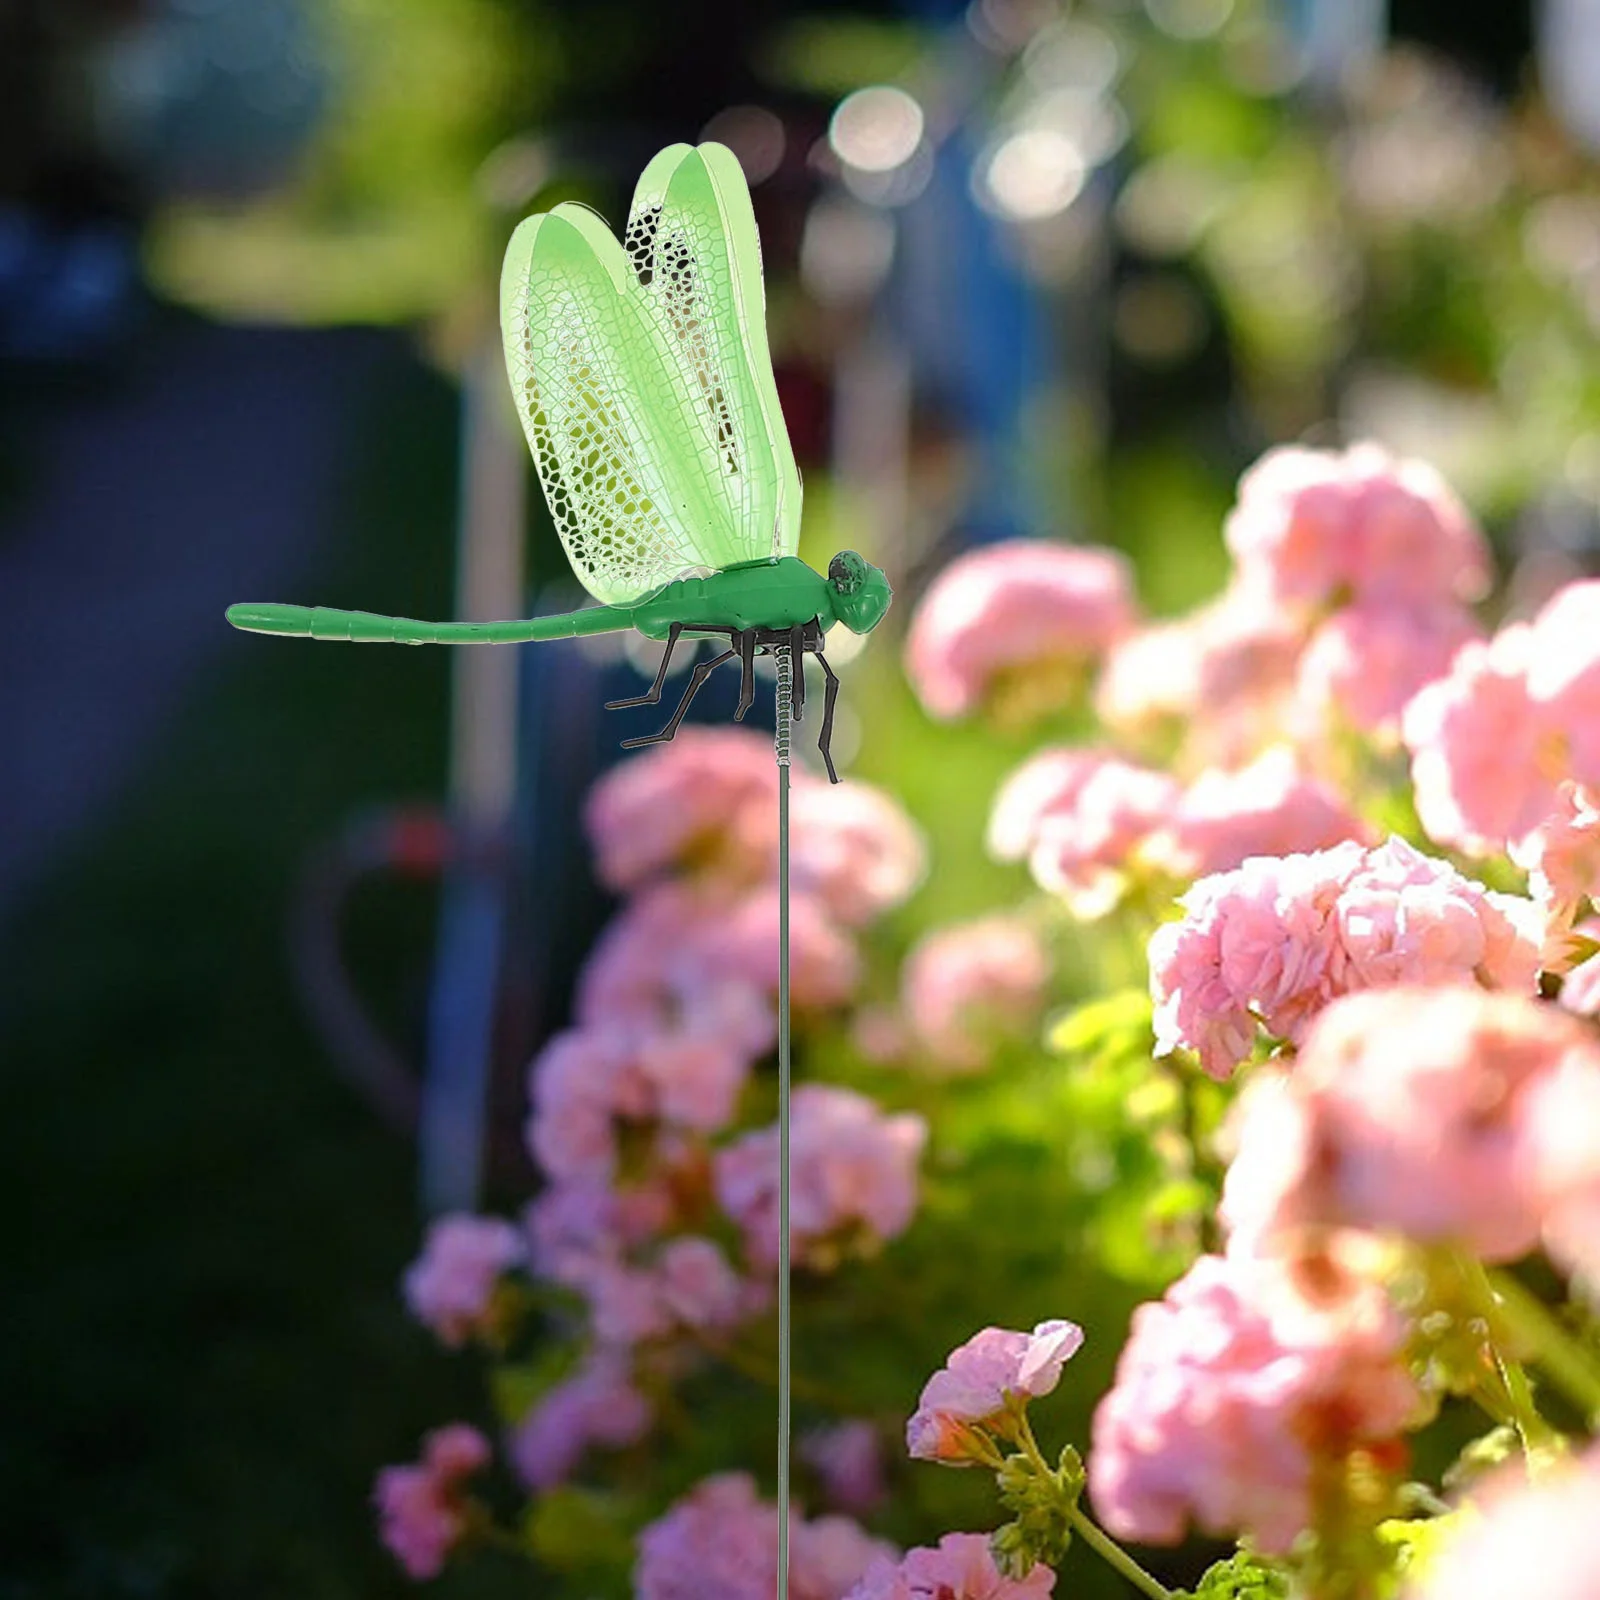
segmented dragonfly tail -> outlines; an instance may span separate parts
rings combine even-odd
[[[633,626],[631,609],[606,605],[538,618],[491,622],[436,622],[320,607],[243,603],[227,608],[227,621],[240,630],[327,641],[426,644],[512,643],[551,640],[625,630]]]

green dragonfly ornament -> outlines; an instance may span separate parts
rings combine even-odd
[[[779,406],[766,334],[759,238],[743,171],[725,146],[670,146],[652,160],[635,186],[623,245],[594,211],[570,201],[520,223],[508,246],[501,279],[501,324],[512,393],[552,515],[575,573],[599,605],[564,614],[501,622],[429,622],[317,607],[238,603],[226,613],[232,625],[249,631],[353,642],[469,644],[538,641],[632,629],[667,646],[651,689],[607,709],[659,703],[674,648],[681,638],[726,637],[727,649],[696,666],[672,718],[656,733],[622,742],[629,747],[672,739],[699,689],[720,664],[738,659],[743,674],[736,720],[753,704],[755,655],[788,653],[789,714],[803,716],[805,653],[815,654],[826,678],[820,750],[835,782],[830,743],[838,681],[824,655],[825,634],[836,624],[863,635],[883,618],[893,595],[884,573],[851,550],[835,555],[824,577],[798,558],[802,485]]]
[[[240,603],[227,619],[244,630],[351,642],[476,643],[537,641],[633,629],[668,646],[649,691],[610,708],[659,703],[673,649],[681,638],[726,637],[728,648],[696,665],[679,705],[665,727],[626,746],[671,740],[697,692],[717,666],[738,658],[742,673],[739,720],[753,704],[753,662],[759,652],[775,661],[779,924],[778,1017],[779,1137],[778,1600],[788,1597],[791,1402],[789,801],[791,721],[802,716],[805,654],[815,653],[825,675],[825,704],[819,743],[831,779],[837,783],[829,746],[838,682],[822,650],[835,623],[863,635],[880,623],[893,597],[884,573],[851,550],[835,555],[824,578],[797,557],[802,485],[778,402],[766,334],[759,242],[746,182],[730,150],[711,144],[670,146],[650,163],[636,185],[623,244],[591,210],[569,202],[520,223],[507,249],[501,284],[501,323],[512,392],[552,515],[574,570],[599,605],[560,615],[491,623],[437,623],[322,608]]]

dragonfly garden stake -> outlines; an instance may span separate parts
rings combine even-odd
[[[778,1600],[788,1591],[790,1411],[790,1240],[789,797],[791,724],[803,716],[805,654],[815,654],[826,678],[819,747],[834,782],[830,740],[838,682],[823,653],[826,633],[837,623],[862,635],[882,620],[892,596],[885,574],[851,550],[834,556],[825,578],[798,558],[802,487],[778,401],[767,340],[759,241],[744,176],[730,150],[711,143],[669,146],[650,162],[635,187],[623,245],[594,211],[570,201],[520,223],[508,246],[501,281],[501,321],[510,386],[553,518],[577,577],[599,604],[564,614],[512,621],[438,623],[317,607],[244,603],[229,608],[228,621],[248,631],[339,641],[460,644],[541,641],[632,629],[667,646],[650,690],[607,709],[660,703],[672,652],[681,639],[726,638],[728,647],[696,665],[676,710],[659,732],[622,742],[630,747],[671,740],[701,686],[718,666],[737,660],[741,672],[740,721],[753,703],[755,656],[772,655],[777,671],[775,754],[778,766],[780,1154]]]

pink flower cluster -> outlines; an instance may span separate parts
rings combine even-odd
[[[1134,608],[1126,560],[1113,551],[1020,540],[987,546],[957,558],[933,582],[912,618],[904,664],[914,692],[930,715],[950,720],[977,710],[1003,676],[1060,665],[1079,668],[1093,664],[1133,624]]]
[[[1328,1008],[1309,1032],[1292,1069],[1253,1082],[1240,1108],[1237,1153],[1227,1176],[1221,1213],[1237,1246],[1260,1251],[1293,1250],[1295,1240],[1333,1227],[1398,1232],[1416,1240],[1467,1247],[1492,1262],[1517,1259],[1543,1242],[1570,1267],[1592,1266],[1599,1255],[1590,1226],[1600,1211],[1600,1049],[1587,1028],[1555,1008],[1523,997],[1447,987],[1390,989],[1344,998]]]
[[[790,1239],[795,1260],[816,1267],[829,1268],[845,1253],[872,1249],[902,1232],[914,1215],[917,1199],[917,1167],[927,1130],[922,1117],[909,1113],[887,1116],[867,1097],[843,1088],[805,1083],[792,1092]],[[715,1189],[723,1208],[740,1226],[750,1260],[770,1266],[778,1261],[780,1242],[778,1227],[779,1170],[778,1129],[774,1126],[745,1135],[716,1154]]]
[[[1472,643],[1459,650],[1448,676],[1429,686],[1407,708],[1404,723],[1419,816],[1432,839],[1473,854],[1490,855],[1521,844],[1558,809],[1563,780],[1600,789],[1600,580],[1571,584],[1557,593],[1531,622],[1511,624],[1486,643]]]
[[[897,1563],[886,1558],[876,1561],[845,1600],[1044,1600],[1053,1593],[1055,1573],[1045,1565],[1036,1563],[1023,1580],[1006,1578],[995,1566],[986,1535],[958,1533],[944,1535],[935,1548],[917,1547]]]
[[[936,929],[923,937],[907,955],[901,974],[901,1005],[918,1059],[945,1071],[971,1071],[983,1067],[997,1042],[1024,1036],[1040,1019],[1053,964],[1038,932],[1019,918],[997,915]]]
[[[1465,509],[1433,468],[1364,444],[1343,452],[1293,447],[1271,450],[1243,476],[1225,531],[1236,568],[1223,596],[1189,616],[1130,635],[1115,648],[1099,686],[1097,708],[1109,728],[1137,737],[1177,724],[1192,767],[1238,765],[1283,736],[1315,750],[1341,727],[1393,741],[1411,698],[1449,671],[1456,653],[1481,635],[1465,602],[1479,598],[1489,586],[1488,547]]]
[[[1054,1391],[1064,1365],[1083,1344],[1083,1329],[1067,1320],[1053,1320],[1038,1324],[1029,1334],[990,1326],[980,1331],[951,1353],[944,1367],[927,1381],[906,1430],[907,1448],[911,1457],[965,1467],[993,1449],[984,1436],[989,1429],[1002,1428],[1008,1409]]]
[[[730,1473],[708,1478],[640,1534],[634,1578],[635,1600],[769,1600],[776,1588],[779,1528],[777,1507],[761,1500],[749,1476]],[[870,1537],[852,1520],[837,1515],[808,1520],[791,1513],[789,1591],[795,1600],[840,1600],[874,1562],[895,1559],[892,1547]]]
[[[632,1382],[626,1360],[613,1351],[602,1350],[591,1355],[577,1374],[547,1392],[516,1428],[509,1445],[510,1458],[520,1477],[531,1489],[549,1489],[565,1481],[590,1445],[621,1447],[635,1442],[645,1434],[652,1420],[652,1407]]]
[[[468,1512],[462,1486],[465,1480],[488,1464],[491,1454],[488,1442],[479,1431],[462,1423],[435,1430],[425,1438],[421,1463],[384,1467],[377,1476],[372,1499],[378,1510],[382,1540],[412,1578],[420,1580],[435,1577],[442,1569],[446,1558],[467,1530]]]
[[[1218,1536],[1247,1532],[1265,1552],[1282,1554],[1314,1519],[1314,1466],[1361,1449],[1384,1451],[1417,1418],[1421,1399],[1405,1364],[1406,1326],[1376,1282],[1330,1258],[1312,1279],[1274,1260],[1232,1254],[1202,1257],[1160,1300],[1138,1308],[1112,1384],[1094,1415],[1088,1484],[1100,1519],[1118,1536],[1159,1545],[1181,1541],[1189,1523]]]
[[[528,1146],[555,1187],[534,1208],[535,1268],[585,1295],[595,1336],[606,1346],[633,1345],[684,1330],[719,1330],[760,1311],[767,1299],[700,1231],[711,1223],[713,1139],[732,1125],[754,1065],[774,1044],[779,919],[776,884],[775,771],[768,741],[747,730],[688,729],[602,778],[591,795],[587,821],[604,878],[633,896],[600,938],[579,980],[574,1028],[549,1042],[531,1068]],[[792,999],[800,1012],[836,1007],[851,999],[861,972],[854,932],[909,896],[922,876],[925,852],[920,833],[890,797],[862,783],[830,785],[796,774],[792,810]]]
[[[450,1213],[429,1225],[422,1255],[406,1270],[403,1293],[412,1314],[448,1345],[459,1346],[471,1336],[491,1329],[494,1292],[503,1273],[522,1264],[526,1253],[523,1237],[513,1225],[501,1219]]]
[[[1600,1452],[1592,1448],[1577,1460],[1543,1472],[1532,1485],[1521,1468],[1506,1468],[1474,1495],[1472,1509],[1460,1516],[1455,1529],[1425,1565],[1421,1576],[1404,1589],[1404,1600],[1500,1600],[1516,1594],[1536,1594],[1539,1600],[1593,1600],[1598,1591],[1594,1531],[1600,1523]]]
[[[1223,532],[1243,581],[1280,600],[1317,607],[1352,599],[1363,603],[1414,607],[1434,605],[1445,599],[1472,601],[1486,592],[1492,575],[1487,545],[1468,512],[1435,469],[1419,460],[1397,460],[1378,446],[1363,443],[1341,453],[1296,447],[1272,449],[1244,474]]]
[[[1185,790],[1171,777],[1098,750],[1047,749],[1032,757],[1004,781],[991,812],[987,841],[992,854],[1003,860],[1027,860],[1038,885],[1063,897],[1076,915],[1090,918],[1114,907],[1130,879],[1156,874],[1183,880],[1236,867],[1249,856],[1311,851],[1366,835],[1364,825],[1325,782],[1302,771],[1291,749],[1279,745],[1238,770],[1209,769]]]
[[[1315,1015],[1338,994],[1404,984],[1479,983],[1512,991],[1531,992],[1539,969],[1540,919],[1532,902],[1486,890],[1445,863],[1423,855],[1396,837],[1381,846],[1368,850],[1353,842],[1310,854],[1258,858],[1200,881],[1183,898],[1184,918],[1160,927],[1150,942],[1150,971],[1158,1054],[1183,1046],[1195,1052],[1207,1074],[1224,1079],[1253,1051],[1258,1029],[1298,1044]]]

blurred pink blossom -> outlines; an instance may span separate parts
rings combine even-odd
[[[943,1068],[970,1070],[982,1067],[996,1042],[1023,1036],[1040,1018],[1051,973],[1051,961],[1038,933],[1027,923],[1015,917],[993,916],[934,930],[922,938],[909,953],[902,969],[902,1007],[920,1054]]]
[[[1403,1600],[1501,1600],[1514,1595],[1536,1595],[1538,1600],[1595,1600],[1600,1561],[1600,1452],[1592,1448],[1580,1457],[1542,1470],[1533,1483],[1522,1466],[1505,1467],[1473,1494],[1472,1510],[1456,1519],[1451,1532],[1422,1567],[1421,1575],[1403,1589]]]
[[[1403,739],[1411,754],[1411,772],[1418,815],[1429,836],[1438,843],[1478,855],[1495,854],[1533,830],[1554,809],[1559,770],[1551,763],[1546,732],[1529,693],[1528,670],[1535,641],[1531,627],[1520,624],[1505,629],[1487,643],[1468,643],[1457,652],[1449,674],[1423,689],[1407,706],[1403,720]]]
[[[422,1255],[405,1271],[404,1296],[412,1314],[448,1345],[458,1346],[488,1325],[495,1288],[502,1273],[523,1263],[526,1252],[523,1236],[512,1224],[501,1219],[458,1213],[441,1216],[428,1226]]]
[[[752,890],[711,919],[695,936],[694,960],[703,963],[706,974],[776,994],[779,960],[778,891],[774,885]],[[791,1001],[797,1008],[824,1009],[844,1004],[852,997],[860,981],[860,954],[851,936],[830,916],[820,897],[796,888],[790,896]]]
[[[830,916],[847,927],[861,927],[903,903],[921,882],[926,866],[926,846],[922,834],[900,804],[884,790],[848,779],[836,785],[809,779],[795,784],[791,805],[791,874],[795,887],[813,895]],[[776,827],[770,806],[762,809],[759,820],[775,870]],[[757,814],[747,807],[744,818],[746,826]]]
[[[980,1331],[951,1353],[944,1366],[927,1381],[905,1432],[910,1456],[962,1467],[973,1463],[972,1428],[998,1419],[1012,1401],[1025,1402],[1054,1391],[1064,1365],[1083,1344],[1083,1329],[1067,1320],[1042,1321],[1029,1334],[990,1326]]]
[[[1237,502],[1225,523],[1225,538],[1243,580],[1280,599],[1319,606],[1348,595],[1360,601],[1429,607],[1447,600],[1473,601],[1486,592],[1492,575],[1487,545],[1468,511],[1434,468],[1421,461],[1396,459],[1375,444],[1359,444],[1341,453],[1293,446],[1270,450],[1240,479]]]
[[[778,1543],[777,1508],[759,1498],[753,1481],[745,1474],[728,1473],[706,1479],[640,1534],[634,1577],[635,1600],[769,1600],[776,1588]],[[809,1522],[791,1513],[790,1592],[794,1600],[840,1600],[872,1562],[893,1559],[892,1547],[872,1538],[847,1518],[832,1516]]]
[[[1181,724],[1188,743],[1213,760],[1232,764],[1253,754],[1265,739],[1277,735],[1294,682],[1296,664],[1305,639],[1306,625],[1255,587],[1235,583],[1215,600],[1184,618],[1151,626],[1128,636],[1114,647],[1096,689],[1096,709],[1107,727],[1135,737],[1161,731],[1164,724]]]
[[[1600,579],[1568,584],[1548,601],[1532,622],[1533,644],[1528,667],[1528,689],[1548,738],[1559,744],[1562,775],[1600,789]]]
[[[508,1445],[511,1461],[522,1481],[531,1488],[543,1491],[565,1482],[591,1445],[619,1448],[635,1442],[645,1434],[652,1421],[652,1407],[632,1383],[626,1360],[615,1352],[603,1350],[590,1355],[578,1372],[546,1393],[516,1428]]]
[[[1514,1260],[1537,1245],[1544,1217],[1557,1196],[1600,1185],[1600,1127],[1585,1115],[1600,1106],[1600,1051],[1581,1024],[1530,998],[1446,986],[1392,988],[1345,998],[1332,1004],[1309,1031],[1292,1069],[1246,1094],[1239,1114],[1238,1147],[1224,1190],[1222,1216],[1235,1237],[1265,1246],[1302,1228],[1349,1227],[1396,1231],[1421,1241],[1463,1244],[1489,1260]],[[1563,1114],[1577,1117],[1575,1129],[1558,1127]]]
[[[572,1029],[549,1040],[529,1070],[532,1107],[528,1128],[529,1147],[549,1177],[561,1181],[610,1177],[617,1159],[616,1126],[622,1122],[651,1125],[661,1122],[702,1132],[714,1132],[729,1121],[749,1070],[748,1059],[726,1041],[712,1035],[648,1032],[626,1027]]]
[[[1103,762],[1078,790],[1069,806],[1054,808],[1039,819],[1028,864],[1035,881],[1047,891],[1061,896],[1075,915],[1089,920],[1110,912],[1122,895],[1137,848],[1174,812],[1182,791],[1176,781],[1166,774],[1113,759]]]
[[[1552,812],[1533,831],[1511,846],[1512,861],[1529,873],[1530,892],[1546,913],[1545,968],[1560,973],[1572,964],[1571,934],[1590,897],[1600,891],[1600,802],[1595,793],[1569,781],[1560,785]]]
[[[1371,603],[1345,607],[1326,620],[1313,635],[1298,664],[1296,695],[1302,718],[1315,727],[1339,721],[1366,732],[1394,734],[1406,705],[1424,686],[1446,674],[1459,647],[1481,637],[1481,629],[1469,610],[1450,602],[1417,608]]]
[[[662,1303],[678,1323],[689,1328],[710,1329],[725,1327],[741,1319],[747,1307],[746,1288],[719,1246],[709,1239],[685,1235],[669,1241],[662,1247],[656,1262],[658,1290]]]
[[[384,1467],[378,1474],[373,1493],[383,1542],[412,1578],[422,1580],[436,1576],[468,1525],[461,1482],[487,1464],[491,1454],[489,1443],[478,1430],[464,1424],[453,1424],[430,1433],[424,1440],[423,1457],[419,1464]]]
[[[1237,869],[1200,880],[1183,898],[1184,919],[1159,927],[1149,946],[1158,1055],[1182,1046],[1196,1051],[1207,1074],[1224,1079],[1252,1050],[1258,1021],[1275,1036],[1299,1044],[1313,1016],[1337,995],[1369,988],[1421,983],[1471,983],[1531,993],[1538,970],[1541,920],[1533,902],[1487,891],[1444,862],[1424,856],[1397,837],[1372,850],[1349,842],[1317,853],[1250,859]]]
[[[1540,1214],[1545,1251],[1568,1272],[1577,1275],[1592,1296],[1600,1292],[1600,1047],[1588,1030],[1530,1088],[1525,1100],[1532,1184]]]
[[[1098,548],[1077,548],[1031,540],[1018,540],[983,547],[955,559],[932,583],[913,616],[906,647],[906,670],[914,691],[930,715],[950,720],[978,709],[997,675],[1059,662],[1091,663],[1130,627],[1135,612],[1127,563],[1118,553]]]
[[[774,810],[777,780],[770,741],[751,729],[685,726],[671,742],[657,745],[609,770],[591,789],[584,816],[602,881],[615,890],[630,889],[672,871],[726,870],[741,878],[753,871],[748,857],[728,853],[741,842],[727,824],[750,801],[769,814]]]
[[[791,1238],[795,1260],[817,1267],[831,1267],[843,1249],[872,1247],[899,1234],[909,1224],[917,1204],[917,1165],[927,1133],[922,1117],[912,1114],[885,1115],[869,1098],[844,1088],[806,1083],[793,1092],[791,1127]],[[742,1229],[750,1259],[770,1266],[778,1260],[778,1130],[771,1127],[744,1135],[715,1156],[715,1186],[720,1204]]]
[[[1038,751],[1004,780],[992,805],[986,838],[990,853],[1001,861],[1025,861],[1037,841],[1039,824],[1046,816],[1070,812],[1087,781],[1107,763],[1120,759],[1108,750],[1053,747]]]
[[[1138,1308],[1110,1390],[1094,1413],[1088,1483],[1098,1515],[1117,1536],[1160,1545],[1180,1542],[1189,1523],[1214,1536],[1248,1535],[1268,1554],[1283,1554],[1310,1522],[1313,1474],[1319,1462],[1334,1466],[1351,1450],[1392,1440],[1416,1418],[1420,1397],[1405,1364],[1406,1326],[1379,1285],[1329,1259],[1315,1276],[1316,1298],[1308,1298],[1307,1279],[1274,1259],[1204,1256],[1160,1300]]]
[[[838,1509],[858,1515],[868,1515],[882,1503],[886,1495],[882,1440],[876,1427],[869,1421],[857,1419],[812,1429],[800,1439],[799,1456],[818,1473],[826,1500]]]
[[[1023,1580],[1003,1577],[994,1564],[987,1535],[956,1533],[943,1536],[936,1548],[920,1547],[910,1550],[898,1564],[882,1559],[872,1566],[845,1600],[1045,1600],[1052,1594],[1056,1575],[1047,1565],[1035,1564]]]
[[[1211,769],[1201,775],[1178,799],[1167,820],[1142,849],[1146,859],[1176,877],[1190,879],[1232,869],[1252,856],[1283,856],[1314,851],[1349,840],[1367,840],[1369,831],[1328,784],[1300,770],[1292,750],[1278,745],[1237,771]]]
[[[575,1001],[575,1019],[580,1025],[632,1025],[665,1029],[681,1024],[691,1032],[717,1035],[752,1059],[766,1052],[775,1040],[775,1019],[768,994],[775,987],[776,967],[741,979],[719,970],[711,953],[717,927],[728,912],[729,896],[669,881],[640,892],[611,920],[592,950],[579,978]]]

